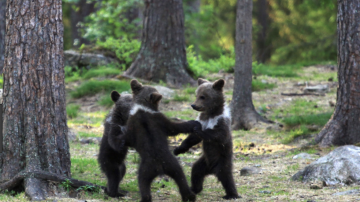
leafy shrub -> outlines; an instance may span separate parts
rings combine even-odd
[[[96,45],[101,49],[105,49],[110,51],[114,53],[119,60],[122,68],[124,70],[131,65],[132,62],[135,58],[140,48],[141,44],[141,42],[135,39],[133,40],[128,40],[126,37],[118,39],[114,39],[113,37],[109,37],[104,41],[97,40]]]
[[[131,9],[141,7],[144,1],[140,0],[120,0],[103,0],[97,5],[98,9],[96,12],[89,15],[85,24],[84,23],[83,37],[88,39],[91,41],[102,40],[103,42],[106,38],[111,37],[118,39],[123,37],[132,38],[137,35],[138,30],[142,28],[138,26],[142,24],[138,18],[130,22],[126,17],[126,13]]]
[[[196,56],[193,50],[193,46],[192,45],[187,48],[187,58],[190,70],[193,72],[195,77],[205,76],[209,73],[216,73],[220,71],[220,70],[224,70],[226,72],[232,72],[235,65],[235,54],[233,50],[230,54],[222,55],[216,59],[211,59],[207,61],[204,61],[200,55]]]
[[[109,93],[113,90],[116,90],[120,92],[126,91],[130,91],[130,86],[129,82],[125,81],[111,80],[104,80],[100,81],[96,80],[90,80],[83,83],[73,91],[69,94],[74,98],[78,98],[82,97],[86,95],[93,95],[102,91]]]

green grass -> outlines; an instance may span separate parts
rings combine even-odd
[[[103,92],[109,93],[113,90],[117,90],[119,92],[128,91],[130,90],[130,86],[129,82],[125,81],[111,80],[104,80],[100,81],[96,80],[90,80],[83,83],[73,91],[70,94],[72,98],[79,98],[88,95],[95,95],[96,93]]]
[[[66,110],[67,116],[71,119],[76,118],[78,116],[79,108],[80,110],[80,105],[74,104],[69,104],[66,106]]]
[[[109,107],[113,106],[114,103],[113,100],[112,100],[110,95],[106,95],[108,96],[102,96],[98,102],[98,104],[102,106]]]
[[[310,125],[314,125],[323,126],[328,122],[331,117],[333,113],[329,112],[325,113],[315,114],[303,115],[299,116],[299,115],[292,116],[284,118],[283,121],[287,126],[294,126],[303,124]]]
[[[183,88],[183,93],[190,94],[195,94],[195,92],[197,88],[198,87],[188,87],[184,89]]]
[[[68,120],[68,124],[70,128],[71,127],[81,125],[85,125],[89,127],[98,127],[102,125],[105,117],[108,112],[106,111],[100,111],[96,112],[90,112],[86,113],[84,112],[80,112],[76,118]]]
[[[253,69],[252,67],[253,75],[266,75],[272,77],[297,77],[299,76],[297,72],[304,66],[298,64],[294,65],[287,65],[277,66],[261,64],[253,63]]]
[[[264,90],[267,89],[272,89],[276,87],[276,84],[270,83],[264,83],[260,80],[252,80],[252,90],[253,92],[258,91]]]
[[[190,96],[188,95],[182,95],[176,94],[173,99],[173,101],[183,102],[188,101],[190,100]]]
[[[97,137],[102,137],[103,134],[102,133],[98,133],[84,132],[78,132],[79,137],[82,138]]]
[[[102,68],[96,69],[91,69],[86,72],[81,78],[88,79],[95,77],[103,77],[119,75],[122,72],[120,71],[122,70],[111,67],[106,67]]]
[[[198,113],[195,111],[191,109],[186,109],[188,110],[178,111],[166,111],[162,113],[166,114],[164,115],[170,118],[179,118],[185,120],[194,120],[196,117]]]

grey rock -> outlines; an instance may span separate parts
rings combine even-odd
[[[339,196],[348,195],[353,195],[360,194],[360,190],[359,189],[356,189],[347,191],[342,192],[338,192],[331,195],[335,196]]]
[[[74,130],[69,128],[68,133],[68,140],[72,142],[78,140],[78,135]]]
[[[257,174],[261,172],[261,169],[254,167],[245,167],[241,169],[240,172],[240,176],[247,176]]]
[[[317,156],[306,153],[301,153],[296,155],[292,158],[295,159],[310,159],[308,160],[316,159]]]
[[[297,180],[305,182],[316,181],[323,181],[328,187],[329,185],[342,184],[340,185],[347,184],[360,183],[360,147],[350,145],[346,146],[338,147],[327,155],[322,157],[317,160],[313,162],[302,170],[292,176],[292,180]]]
[[[327,85],[318,85],[314,86],[308,86],[304,88],[304,93],[309,93],[313,92],[322,93],[329,92],[329,86]]]
[[[154,86],[152,87],[156,88],[159,93],[162,94],[163,97],[167,99],[170,99],[174,97],[175,95],[175,91],[169,88],[162,86]]]
[[[259,193],[267,194],[271,194],[272,192],[271,191],[263,190],[264,191],[259,191]]]
[[[107,65],[113,63],[118,63],[118,61],[114,58],[105,56],[102,54],[87,53],[83,53],[72,50],[66,50],[68,51],[64,51],[64,62],[65,66],[76,67],[87,67],[96,66]]]

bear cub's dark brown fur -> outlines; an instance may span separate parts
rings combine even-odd
[[[204,179],[207,175],[212,174],[216,175],[218,179],[222,184],[226,192],[224,199],[232,199],[239,198],[235,185],[232,173],[232,165],[233,147],[232,143],[230,110],[224,106],[225,100],[222,90],[225,83],[222,79],[218,80],[213,83],[202,79],[198,79],[198,83],[199,87],[196,91],[196,99],[195,104],[191,105],[194,110],[201,112],[197,120],[201,123],[201,127],[195,129],[195,132],[191,134],[183,141],[181,145],[174,150],[174,154],[177,155],[185,152],[194,145],[195,145],[203,141],[203,154],[198,161],[195,162],[192,168],[191,179],[192,184],[191,189],[196,194],[202,191]]]
[[[131,80],[131,87],[133,94],[133,104],[127,124],[127,133],[123,137],[125,142],[124,145],[134,147],[141,156],[141,160],[138,171],[138,180],[141,197],[141,201],[144,202],[151,201],[151,191],[150,187],[154,178],[164,173],[174,179],[178,186],[183,201],[195,201],[196,197],[194,193],[190,189],[183,171],[176,158],[171,153],[168,146],[168,136],[174,136],[180,133],[191,133],[195,127],[201,127],[198,121],[176,122],[171,121],[158,111],[159,103],[162,97],[155,88],[148,86],[144,86],[136,80]]]
[[[124,161],[127,154],[128,148],[126,147],[114,144],[112,141],[108,141],[111,137],[115,137],[119,135],[124,134],[126,130],[126,122],[127,122],[132,101],[132,95],[121,95],[116,91],[111,92],[111,98],[115,104],[113,108],[106,117],[104,125],[104,131],[103,136],[100,147],[100,151],[98,157],[98,161],[100,165],[101,169],[105,174],[108,180],[107,187],[105,191],[109,196],[114,197],[120,197],[125,196],[118,192],[119,184],[126,172],[126,167]]]

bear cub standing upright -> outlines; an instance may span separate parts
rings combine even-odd
[[[120,197],[125,195],[118,192],[119,184],[126,172],[126,167],[124,161],[127,154],[128,148],[126,147],[121,147],[121,148],[116,145],[111,144],[113,141],[108,141],[111,137],[120,135],[125,134],[126,128],[126,122],[127,122],[132,102],[132,95],[129,94],[125,95],[121,95],[116,91],[111,92],[111,97],[115,105],[106,117],[104,125],[104,132],[103,137],[101,141],[100,150],[99,154],[98,159],[101,169],[105,174],[108,180],[107,187],[105,191],[109,196],[114,197]]]
[[[171,153],[168,146],[168,136],[174,136],[180,133],[191,133],[195,127],[201,127],[200,123],[196,121],[180,122],[174,122],[170,120],[158,110],[160,100],[162,99],[162,95],[154,88],[149,86],[144,86],[136,80],[131,80],[131,87],[133,94],[133,103],[128,122],[127,123],[127,130],[126,134],[116,138],[115,142],[120,142],[122,137],[125,146],[135,147],[141,158],[141,160],[138,171],[138,180],[141,197],[141,201],[144,202],[151,201],[151,183],[156,176],[163,174],[165,174],[174,179],[179,188],[180,193],[183,201],[195,201],[196,197],[189,187],[186,178],[180,165],[175,157]]]
[[[236,189],[232,173],[232,162],[233,150],[231,130],[231,121],[230,110],[225,105],[225,99],[222,91],[225,83],[223,79],[218,80],[213,83],[203,79],[198,79],[198,88],[196,91],[196,99],[195,103],[191,105],[194,110],[201,112],[197,119],[201,124],[201,128],[195,128],[195,131],[186,138],[179,147],[174,150],[174,154],[177,155],[185,152],[194,145],[195,145],[203,141],[203,155],[193,164],[191,175],[191,190],[196,194],[202,191],[204,179],[208,174],[214,174],[222,184],[226,192],[226,196],[222,197],[225,199],[231,199],[240,198]]]

